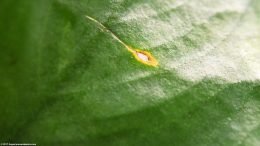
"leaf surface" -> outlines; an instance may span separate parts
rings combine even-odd
[[[260,11],[260,1],[256,0],[127,0],[80,0],[76,1],[66,0],[28,0],[24,1],[6,0],[0,0],[0,96],[0,142],[21,143],[35,143],[39,145],[93,145],[156,146],[160,145],[167,146],[256,146],[260,145]],[[124,46],[105,31],[100,30],[98,25],[87,19],[86,15],[94,18],[105,26],[126,44],[131,47],[151,53],[158,60],[158,67],[148,66],[139,62],[135,58]]]

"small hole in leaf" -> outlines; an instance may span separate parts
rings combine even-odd
[[[146,62],[149,61],[149,57],[142,53],[138,52],[137,51],[137,56],[142,60]]]
[[[141,50],[136,50],[132,49],[135,50],[130,52],[132,52],[134,56],[137,60],[138,61],[142,63],[150,66],[154,66],[154,67],[158,65],[158,62],[149,52]]]

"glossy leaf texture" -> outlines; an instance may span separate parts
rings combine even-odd
[[[0,0],[0,142],[19,143],[35,143],[39,145],[51,145],[128,146],[260,146],[260,140],[260,0],[255,0]],[[131,47],[151,53],[158,62],[158,67],[148,66],[137,61],[133,55],[120,43],[108,33],[86,18],[86,15],[94,18],[104,25],[125,43]]]

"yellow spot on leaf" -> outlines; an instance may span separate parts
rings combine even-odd
[[[137,49],[134,49],[128,46],[127,48],[129,52],[130,51],[132,53],[136,60],[146,65],[152,66],[154,67],[158,66],[158,62],[152,55],[152,54],[146,51]]]
[[[148,52],[143,50],[135,49],[134,49],[130,47],[124,42],[120,39],[110,30],[102,24],[102,23],[95,19],[89,16],[86,16],[86,18],[96,23],[100,28],[101,29],[109,33],[110,33],[111,36],[125,47],[128,51],[132,53],[136,60],[146,65],[152,66],[154,67],[158,66],[158,61],[151,55],[152,54]]]

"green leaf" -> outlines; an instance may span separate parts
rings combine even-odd
[[[260,0],[121,0],[76,0],[0,0],[0,7],[0,117],[0,143],[34,143],[38,145],[59,145],[128,146],[159,146],[260,146]],[[150,53],[158,62],[158,67],[148,66],[138,61],[126,47],[96,23],[86,18],[86,16],[94,18],[112,32],[129,47]]]

